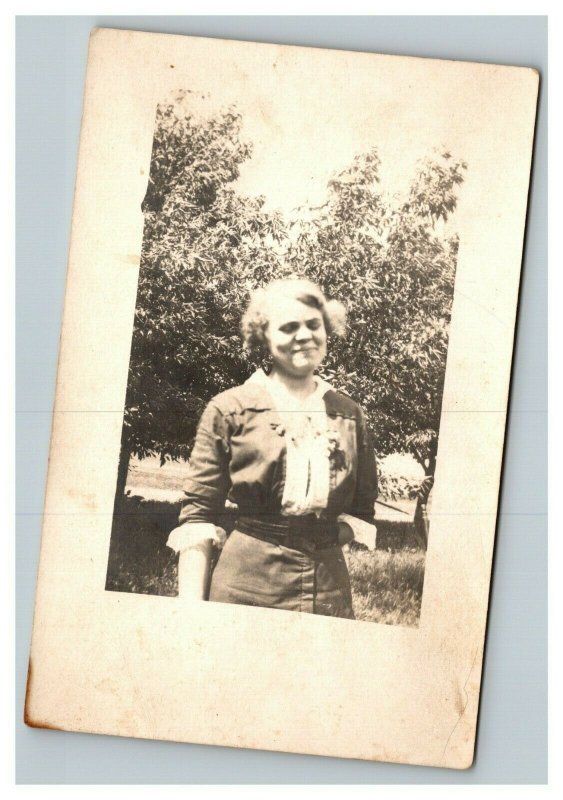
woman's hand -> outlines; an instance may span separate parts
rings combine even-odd
[[[341,548],[355,539],[354,534],[352,527],[346,522],[339,520],[338,523],[338,543]]]
[[[167,546],[179,553],[178,566],[178,597],[183,601],[197,601],[206,600],[209,592],[210,572],[213,545],[222,547],[227,537],[224,529],[209,523],[185,523],[173,530],[170,534],[167,542]]]

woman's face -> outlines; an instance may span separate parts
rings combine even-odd
[[[268,326],[266,330],[266,338],[275,367],[282,372],[295,377],[303,377],[313,372],[322,362],[326,354],[327,335],[321,311],[304,304],[296,299],[281,295],[270,305]]]

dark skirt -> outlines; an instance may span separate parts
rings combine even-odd
[[[228,538],[212,575],[209,600],[213,601],[297,611],[316,614],[354,619],[349,575],[342,549],[337,545],[331,546],[306,553],[283,545],[265,541],[235,530]]]

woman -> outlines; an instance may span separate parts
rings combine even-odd
[[[186,591],[187,563],[191,550],[211,540],[221,544],[225,534],[218,525],[227,500],[238,507],[236,526],[226,541],[211,580],[209,599],[213,601],[279,608],[354,619],[349,577],[341,546],[344,524],[337,519],[343,512],[373,525],[377,482],[375,458],[363,413],[357,404],[314,374],[325,358],[328,334],[343,335],[345,312],[340,302],[328,301],[316,285],[304,279],[276,280],[253,294],[241,325],[246,346],[251,350],[265,350],[273,363],[269,375],[260,369],[243,384],[219,394],[209,403],[201,418],[191,458],[180,524],[171,534],[167,544],[180,554],[180,596]]]

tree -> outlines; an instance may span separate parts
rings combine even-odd
[[[157,109],[149,182],[143,206],[145,221],[124,418],[117,495],[123,495],[130,456],[158,455],[162,461],[188,457],[200,414],[207,398],[239,382],[242,375],[250,374],[252,366],[241,351],[238,332],[241,311],[251,290],[276,275],[281,263],[275,246],[287,235],[280,215],[264,212],[264,197],[250,198],[236,193],[231,186],[239,174],[239,165],[251,156],[251,146],[240,139],[241,117],[232,109],[203,120],[185,110],[186,92],[178,97]]]
[[[201,410],[211,396],[236,384],[258,366],[241,348],[238,325],[251,290],[283,274],[300,273],[318,282],[328,296],[343,300],[349,311],[349,337],[344,341],[333,340],[322,375],[363,403],[379,454],[409,450],[432,474],[435,460],[458,243],[446,224],[456,206],[456,196],[466,165],[445,152],[422,162],[404,199],[384,194],[379,185],[379,156],[375,149],[356,157],[350,166],[328,182],[328,201],[320,208],[301,209],[301,217],[288,227],[279,213],[266,212],[263,197],[245,197],[233,188],[241,164],[251,157],[251,146],[240,139],[241,117],[233,108],[208,118],[197,118],[184,107],[185,96],[158,108],[148,190],[144,201],[145,225],[126,402],[118,496],[123,492],[130,454],[159,456],[162,461],[188,457]]]
[[[384,194],[379,187],[379,157],[376,149],[355,158],[351,166],[329,181],[329,200],[309,219],[295,223],[298,231],[287,258],[295,268],[319,283],[329,295],[344,300],[348,308],[349,334],[346,341],[334,342],[322,374],[356,398],[362,399],[379,455],[408,450],[427,468],[435,457],[447,350],[448,335],[459,238],[442,230],[456,206],[456,190],[463,180],[464,162],[454,161],[448,151],[421,163],[406,197],[402,199]]]

